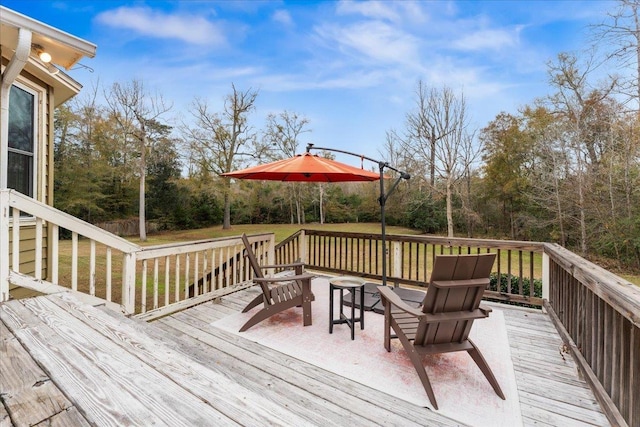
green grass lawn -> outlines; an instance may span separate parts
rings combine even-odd
[[[182,241],[189,241],[241,235],[243,233],[251,234],[268,233],[274,233],[275,237],[276,243],[280,242],[301,229],[307,229],[342,232],[371,233],[381,234],[381,226],[377,223],[347,223],[343,224],[306,224],[302,225],[294,224],[255,224],[233,225],[230,229],[226,230],[222,229],[222,225],[203,229],[178,231],[170,231],[149,235],[147,242],[140,243],[138,238],[134,237],[128,238],[132,243],[140,244],[144,246],[177,242]],[[419,231],[410,229],[405,227],[387,226],[386,229],[387,234],[408,234],[412,235],[423,234]]]

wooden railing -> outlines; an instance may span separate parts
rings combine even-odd
[[[234,237],[147,247],[142,247],[12,190],[1,190],[0,195],[0,303],[10,298],[10,284],[42,293],[51,293],[70,290],[89,296],[127,314],[136,314],[148,320],[217,297],[251,284],[252,272],[245,263],[241,238]],[[274,234],[250,235],[254,249],[265,262],[273,263]],[[65,251],[60,249],[60,235],[70,235],[70,245],[64,244]]]
[[[246,260],[243,243],[240,237],[227,237],[200,241],[144,247],[137,255],[139,282],[137,286],[142,290],[135,311],[139,317],[147,320],[166,315],[252,285],[253,272]],[[265,263],[273,263],[274,234],[261,234],[248,236],[259,259]]]
[[[286,263],[298,258],[303,260],[309,268],[339,274],[356,275],[378,281],[382,281],[382,259],[386,255],[387,265],[387,283],[426,287],[435,256],[441,254],[495,252],[497,256],[493,285],[486,293],[489,298],[501,301],[510,301],[538,306],[542,306],[542,259],[543,243],[477,239],[444,238],[433,236],[410,236],[394,235],[386,236],[387,246],[387,254],[383,255],[381,234],[352,233],[311,230],[302,230],[276,246],[276,261]]]
[[[124,312],[133,312],[135,289],[130,286],[135,277],[135,255],[140,247],[67,214],[26,196],[14,190],[0,190],[0,218],[2,226],[0,232],[0,302],[9,299],[9,284],[12,283],[44,293],[56,292],[62,283],[69,289],[100,298],[108,302],[113,302],[122,307]],[[71,239],[70,253],[61,254],[59,247],[59,236],[67,229]],[[100,261],[106,274],[98,279],[97,273],[98,253],[103,257]],[[31,283],[25,283],[26,279],[21,270],[32,274]],[[113,273],[114,262],[121,268],[117,279]],[[59,277],[62,263],[65,270],[64,277]]]
[[[571,351],[613,425],[640,426],[640,288],[567,250],[557,245],[545,244],[545,251],[549,265],[549,296],[545,303],[545,307],[554,321],[567,347]]]

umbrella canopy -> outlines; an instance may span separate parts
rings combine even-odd
[[[293,158],[281,160],[236,171],[221,174],[221,176],[242,179],[284,181],[307,182],[337,182],[360,181],[374,181],[380,179],[380,174],[355,167],[306,152],[295,156]]]

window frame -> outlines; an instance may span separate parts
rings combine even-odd
[[[15,86],[33,96],[33,121],[32,125],[33,133],[33,153],[27,152],[23,150],[7,147],[9,152],[15,153],[21,155],[31,155],[33,164],[32,167],[32,183],[31,187],[32,195],[29,197],[40,201],[42,193],[43,184],[39,179],[43,165],[39,164],[42,158],[42,150],[47,146],[47,141],[41,136],[45,134],[44,126],[47,118],[43,117],[44,111],[42,104],[43,100],[47,98],[45,89],[35,84],[31,81],[23,78],[20,76],[12,83],[12,87]],[[21,213],[20,222],[34,222],[35,218],[31,215]],[[11,109],[11,103],[9,100],[9,109]]]

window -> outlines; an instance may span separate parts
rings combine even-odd
[[[11,87],[9,100],[8,141],[8,172],[7,183],[9,187],[31,197],[35,196],[36,138],[36,116],[35,111],[37,103],[36,94],[15,85]]]

